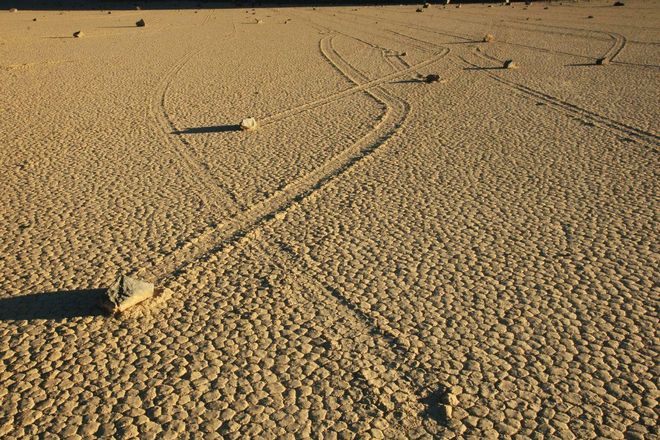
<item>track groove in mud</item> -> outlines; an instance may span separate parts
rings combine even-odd
[[[598,113],[588,110],[566,101],[524,85],[504,78],[487,70],[480,70],[490,78],[508,86],[523,94],[536,100],[542,100],[551,107],[570,115],[588,119],[600,127],[624,137],[631,136],[640,141],[650,145],[654,148],[657,148],[660,141],[660,136],[655,134],[614,120]],[[396,32],[396,34],[428,45],[426,50],[431,51],[440,45],[420,39],[402,33]],[[501,63],[501,60],[484,53],[478,50],[474,50],[470,53],[492,62]],[[614,51],[615,55],[619,53],[625,42],[621,41],[614,44],[610,51]],[[463,62],[476,69],[483,67],[468,61],[464,56],[458,56]]]
[[[568,102],[519,83],[504,78],[487,70],[479,70],[492,79],[536,100],[541,100],[551,107],[573,116],[578,116],[589,120],[596,125],[613,132],[618,135],[626,137],[630,136],[650,145],[656,150],[660,141],[660,136],[613,120],[603,115],[590,111]],[[474,54],[488,61],[494,61],[494,58],[474,51]],[[469,61],[463,57],[459,57],[467,64],[478,69],[483,67]]]
[[[388,370],[393,371],[399,379],[399,388],[406,393],[406,401],[396,403],[407,417],[398,421],[404,431],[422,424],[420,396],[429,391],[427,387],[419,385],[426,383],[420,376],[431,377],[428,371],[419,366],[415,367],[405,343],[385,325],[379,322],[341,293],[341,289],[324,281],[325,275],[317,263],[310,258],[298,255],[287,244],[277,241],[275,246],[267,241],[260,241],[258,245],[271,261],[290,274],[311,292],[310,294],[303,290],[301,294],[324,309],[330,314],[340,316],[351,323],[349,327],[352,333],[369,336],[376,346],[377,351],[364,346],[363,353],[368,353],[369,357],[376,358],[372,362],[383,366]],[[385,405],[392,406],[391,396],[379,396],[380,400],[385,400]]]
[[[209,193],[221,200],[227,200],[235,206],[243,207],[238,198],[229,188],[212,173],[207,164],[198,158],[194,153],[189,141],[187,141],[183,135],[177,134],[178,130],[167,110],[167,95],[174,81],[183,68],[197,55],[204,51],[204,46],[185,55],[167,72],[157,89],[155,98],[156,104],[151,106],[151,112],[164,134],[164,138],[183,159],[189,171],[197,178],[201,179]],[[204,205],[213,206],[218,200],[210,200],[197,192]],[[236,28],[234,24],[232,31],[222,38],[229,39],[236,35]],[[228,208],[224,204],[214,208]],[[178,143],[170,137],[174,136]]]
[[[353,68],[336,54],[330,43],[331,36],[326,36],[320,40],[321,51],[326,59],[339,72],[359,86],[363,86],[367,92],[378,101],[386,103],[388,110],[382,120],[375,126],[373,130],[357,142],[310,173],[289,184],[266,199],[254,205],[218,226],[213,225],[208,227],[198,236],[190,240],[174,252],[158,260],[150,272],[157,279],[164,283],[179,274],[186,267],[208,252],[217,252],[227,244],[247,234],[262,222],[271,218],[294,203],[303,199],[321,188],[326,184],[342,174],[356,163],[368,157],[400,129],[410,108],[405,102],[393,97],[376,85],[392,78],[376,80],[373,84],[366,81],[362,82],[354,77],[359,75]],[[421,64],[431,64],[444,56],[447,52]],[[368,89],[375,86],[379,91]],[[401,75],[406,72],[396,72]]]

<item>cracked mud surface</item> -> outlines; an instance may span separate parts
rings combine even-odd
[[[415,14],[415,7],[237,9],[164,11],[0,12],[0,193],[0,436],[7,438],[187,438],[653,438],[657,436],[658,358],[657,192],[660,49],[660,3],[627,1],[624,9],[602,2],[504,7],[480,5],[435,6]],[[119,318],[104,317],[95,305],[118,273],[140,270],[167,293]],[[256,132],[238,132],[235,124],[250,115],[262,123]],[[426,85],[417,78],[435,72],[446,82]],[[506,58],[520,65],[518,70],[497,69]],[[613,59],[608,66],[592,65],[603,55]],[[478,42],[490,32],[495,42]],[[69,38],[82,28],[85,38]],[[147,27],[131,26],[144,17]]]

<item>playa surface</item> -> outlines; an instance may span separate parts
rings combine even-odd
[[[0,436],[7,438],[64,437],[169,438],[444,438],[460,437],[651,438],[658,434],[658,160],[660,105],[660,1],[626,1],[623,8],[608,2],[436,6],[416,12],[417,6],[235,9],[0,12]],[[132,273],[155,283],[162,295],[117,318],[102,315],[96,304],[119,273]],[[237,123],[251,115],[261,124],[256,131],[237,131]],[[430,84],[419,79],[435,72],[441,80]],[[519,69],[500,68],[510,58]]]

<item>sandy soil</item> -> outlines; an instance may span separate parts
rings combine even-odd
[[[87,438],[94,435],[121,438],[450,438],[454,437],[655,438],[658,433],[658,290],[657,217],[660,78],[660,2],[626,0],[623,8],[604,2],[545,4],[433,6],[417,14],[416,6],[216,10],[0,12],[0,405],[0,437]],[[119,318],[102,316],[95,304],[118,273],[138,272],[168,293]],[[254,132],[236,131],[237,122],[254,115],[262,126]],[[437,72],[444,81],[427,85],[417,77]],[[499,69],[505,59],[514,59],[520,69]],[[480,42],[487,32],[496,36],[493,43]],[[610,65],[593,65],[606,55]],[[142,17],[147,27],[133,26]]]

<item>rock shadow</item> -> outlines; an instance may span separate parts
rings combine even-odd
[[[178,135],[189,134],[219,133],[226,132],[240,131],[240,125],[236,124],[231,125],[208,126],[204,127],[194,127],[172,132],[172,134]]]
[[[5,298],[0,298],[0,321],[36,320],[40,319],[51,320],[61,320],[79,317],[99,316],[104,314],[98,305],[107,291],[106,287],[97,289],[92,289],[44,292]]]
[[[447,426],[449,420],[449,416],[445,408],[445,404],[447,401],[447,390],[443,387],[431,392],[419,401],[424,404],[426,408],[423,414],[423,416],[432,420],[443,426]]]

